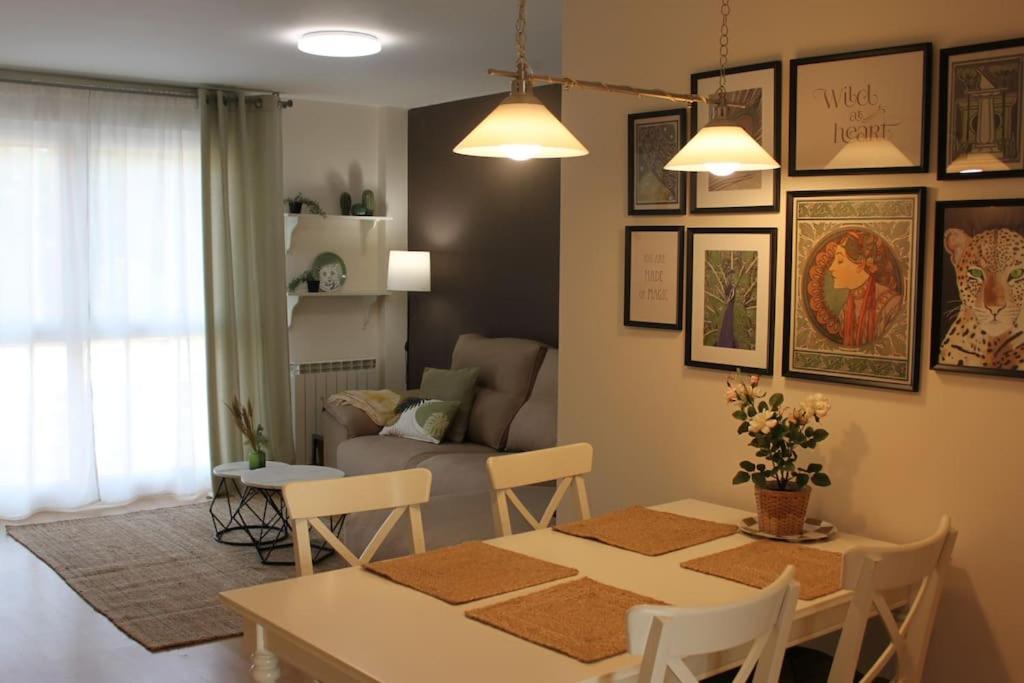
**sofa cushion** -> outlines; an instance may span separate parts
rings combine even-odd
[[[527,451],[555,447],[557,432],[557,392],[558,370],[558,350],[550,347],[546,353],[529,398],[517,413],[510,426],[506,449],[512,451]]]
[[[419,395],[425,398],[446,401],[457,401],[461,404],[454,421],[449,428],[446,438],[454,442],[463,442],[466,436],[470,415],[476,392],[476,386],[480,368],[473,367],[447,370],[427,367],[423,372]]]
[[[445,401],[434,399],[421,399],[417,398],[404,400],[397,408],[399,418],[379,431],[381,435],[396,436],[436,444],[441,443],[460,409],[460,401]]]
[[[460,335],[453,352],[452,369],[475,367],[480,368],[477,393],[469,419],[468,438],[472,441],[499,450],[504,448],[510,424],[529,394],[544,354],[546,346],[534,341],[510,338],[487,338],[473,334]]]
[[[485,446],[472,443],[455,444],[451,443],[433,444],[397,437],[375,435],[360,437],[344,441],[337,448],[337,467],[345,472],[347,476],[355,476],[402,470],[415,467],[428,458],[439,453],[450,453],[467,454],[481,452],[489,454],[493,451]]]

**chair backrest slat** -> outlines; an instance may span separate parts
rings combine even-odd
[[[429,501],[431,484],[431,471],[420,468],[379,474],[316,481],[294,482],[284,485],[282,492],[293,529],[296,569],[299,576],[313,574],[312,556],[309,532],[310,527],[320,535],[324,541],[351,565],[356,566],[370,562],[387,537],[405,513],[409,514],[414,552],[419,553],[425,551],[425,546],[420,505]],[[387,509],[392,511],[359,557],[341,541],[321,518],[336,517],[352,513]]]
[[[843,570],[843,587],[854,591],[827,683],[850,683],[855,680],[866,625],[874,610],[879,615],[892,642],[859,681],[865,683],[873,681],[889,661],[895,657],[898,669],[898,680],[902,683],[920,683],[923,673],[923,664],[932,632],[943,583],[957,535],[951,527],[949,517],[944,515],[937,530],[926,539],[905,545],[855,548],[845,555]],[[901,622],[897,621],[883,593],[905,588],[910,594],[909,606]]]
[[[671,670],[678,680],[694,683],[699,679],[687,666],[685,658],[722,652],[746,644],[752,645],[734,680],[738,683],[746,682],[757,666],[756,683],[775,683],[778,679],[799,592],[793,567],[788,567],[777,580],[749,600],[721,606],[684,608],[643,605],[631,608],[627,616],[627,625],[630,653],[643,655],[637,682],[642,683],[660,683],[665,680],[666,670]]]
[[[585,519],[590,517],[589,504],[582,475],[589,473],[592,467],[593,449],[588,443],[578,443],[548,449],[488,458],[487,466],[493,490],[497,532],[501,535],[511,535],[511,523],[508,510],[508,502],[512,504],[532,528],[539,529],[549,526],[569,488],[575,483],[581,516]],[[513,489],[519,487],[555,480],[557,487],[539,520],[532,514]]]

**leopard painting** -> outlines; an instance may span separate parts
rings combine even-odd
[[[941,343],[939,362],[944,365],[981,367],[1008,370],[1024,370],[1024,235],[1008,228],[991,229],[972,236],[958,228],[949,228],[943,233],[944,247],[955,268],[960,304],[957,317]]]

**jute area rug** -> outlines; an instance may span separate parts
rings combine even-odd
[[[217,595],[222,591],[293,577],[293,566],[263,566],[254,548],[223,545],[215,542],[207,502],[117,515],[8,527],[8,534],[53,569],[82,598],[126,634],[152,652],[241,635],[242,620],[220,605]],[[318,570],[342,566],[338,558],[330,558],[318,566]]]

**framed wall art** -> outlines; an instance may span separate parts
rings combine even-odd
[[[898,189],[788,192],[788,233],[783,350],[783,375],[907,391],[918,390],[921,318],[923,239],[926,191],[923,187]]]
[[[774,332],[774,315],[777,232],[775,228],[691,228],[687,233],[687,281],[686,292],[687,306],[685,360],[686,365],[769,375],[773,374]]]
[[[938,178],[948,180],[1024,176],[1024,38],[945,49],[940,52],[940,93]]]
[[[790,66],[789,176],[924,172],[928,171],[932,46],[926,43],[792,60]]]
[[[632,226],[626,228],[625,263],[624,325],[677,330],[682,330],[683,238],[684,227],[656,226],[644,227]]]
[[[628,118],[628,215],[680,215],[685,213],[686,201],[686,190],[683,173],[665,170],[665,166],[687,141],[687,111],[683,109],[668,110],[630,114]]]
[[[726,69],[728,90],[725,97],[728,104],[727,117],[742,127],[777,160],[781,158],[781,62],[776,61]],[[690,211],[697,213],[778,212],[779,208],[781,169],[767,171],[739,172],[722,177],[707,173],[689,173]],[[691,93],[712,97],[719,86],[719,70],[713,70],[691,75]],[[708,122],[713,106],[697,103],[691,110],[691,137]]]
[[[1016,377],[1024,377],[1024,232],[1024,199],[937,202],[934,265],[931,365],[933,369]]]

